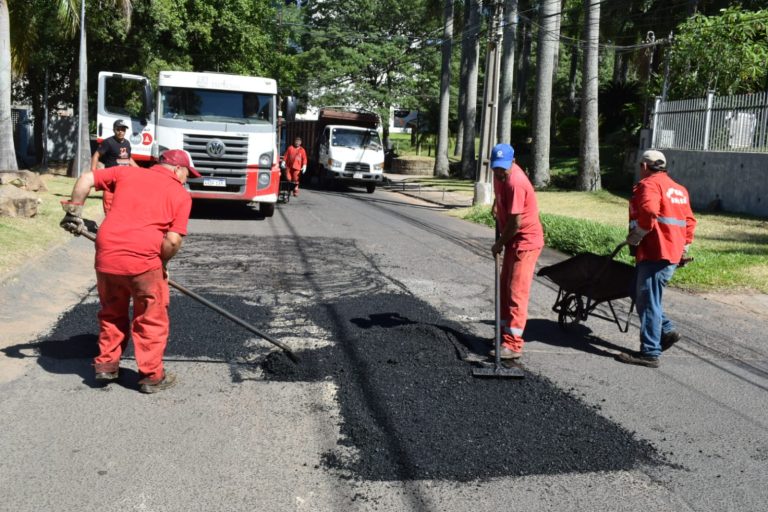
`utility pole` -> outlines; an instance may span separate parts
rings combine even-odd
[[[491,204],[493,193],[491,179],[493,175],[490,166],[489,154],[497,139],[497,132],[499,97],[500,52],[503,30],[501,22],[503,9],[503,0],[494,0],[493,5],[493,14],[489,35],[483,96],[483,107],[481,119],[480,157],[478,161],[477,180],[475,184],[473,205]]]

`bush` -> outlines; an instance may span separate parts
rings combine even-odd
[[[620,243],[626,238],[626,230],[615,226],[610,226],[592,221],[549,214],[541,214],[541,219],[544,229],[546,245],[551,248],[572,255],[587,252],[598,254],[608,254]],[[633,261],[627,251],[622,251],[616,259],[632,263]]]
[[[542,213],[540,217],[544,230],[546,247],[571,255],[587,252],[603,255],[610,254],[616,246],[626,238],[626,230],[619,227],[602,224],[592,221]],[[492,227],[496,225],[489,206],[472,206],[462,217],[467,220]],[[622,250],[615,259],[633,264],[633,259],[626,250]]]
[[[571,149],[578,149],[580,142],[580,119],[575,117],[565,117],[559,123],[557,131],[557,139],[559,143],[564,145]]]

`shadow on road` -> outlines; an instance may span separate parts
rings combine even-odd
[[[97,336],[93,334],[79,334],[66,337],[57,336],[55,334],[39,342],[14,345],[0,350],[8,357],[16,359],[36,358],[37,364],[46,371],[53,374],[73,374],[81,377],[84,385],[93,388],[103,388],[106,384],[96,381],[92,360],[98,355]],[[137,372],[131,369],[121,367],[118,384],[129,389],[139,390],[139,376]]]

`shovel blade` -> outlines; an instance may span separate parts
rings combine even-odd
[[[525,373],[522,369],[515,367],[510,368],[502,366],[495,366],[489,367],[472,368],[472,374],[474,377],[497,378],[510,378],[521,379],[525,377]]]

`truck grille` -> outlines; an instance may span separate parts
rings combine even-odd
[[[355,162],[345,164],[344,172],[370,172],[370,165],[363,163]]]
[[[185,134],[183,140],[183,148],[189,152],[193,160],[196,169],[204,176],[235,176],[244,177],[247,165],[248,145],[248,137],[195,134]]]

